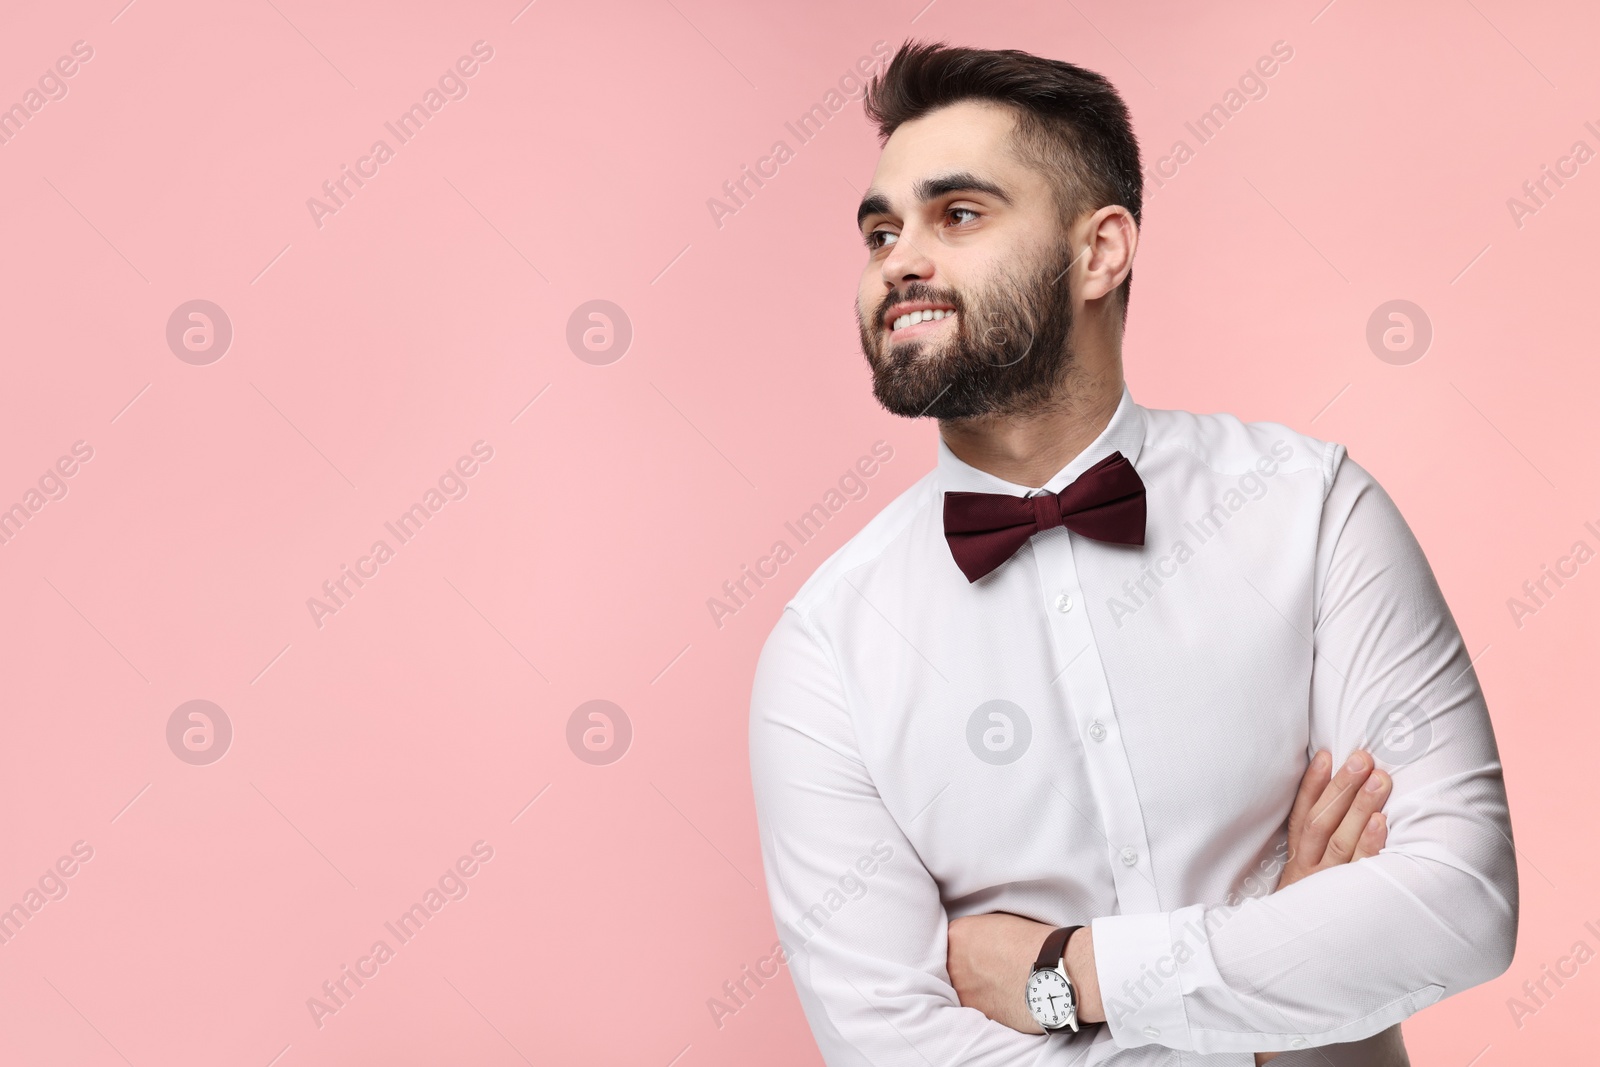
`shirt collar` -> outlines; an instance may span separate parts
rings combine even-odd
[[[1081,473],[1113,452],[1121,452],[1136,468],[1146,429],[1145,410],[1134,401],[1125,382],[1121,399],[1111,418],[1100,434],[1079,454],[1039,489],[1012,483],[974,467],[959,459],[940,436],[938,444],[938,473],[941,491],[961,491],[995,493],[1024,497],[1046,492],[1057,493],[1075,480]]]

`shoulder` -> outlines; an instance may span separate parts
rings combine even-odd
[[[875,565],[896,553],[912,535],[912,529],[929,515],[940,517],[937,470],[931,470],[886,505],[860,530],[822,562],[797,591],[786,606],[786,613],[792,611],[808,622],[817,605],[829,599],[850,573]]]
[[[912,540],[927,533],[918,527],[931,514],[942,523],[942,509],[933,506],[938,497],[937,469],[927,473],[882,508],[865,526],[823,561],[784,606],[761,648],[753,688],[753,726],[777,722],[773,708],[783,707],[798,681],[803,689],[841,709],[845,706],[835,648],[836,632],[828,620],[838,616],[818,609],[841,592],[873,581],[863,571],[899,563],[909,570]],[[815,714],[806,718],[805,732],[820,729]]]
[[[1244,421],[1229,413],[1196,413],[1182,410],[1145,408],[1146,435],[1139,467],[1169,462],[1196,463],[1219,475],[1239,475],[1269,465],[1278,473],[1314,473],[1319,477],[1324,498],[1345,458],[1345,446],[1301,432],[1275,421]]]

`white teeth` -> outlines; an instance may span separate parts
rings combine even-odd
[[[935,310],[925,309],[903,315],[894,320],[891,327],[892,331],[901,329],[907,326],[926,321],[943,319],[954,314],[953,310]]]

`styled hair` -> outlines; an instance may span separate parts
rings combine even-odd
[[[862,107],[884,144],[899,126],[941,107],[968,100],[988,101],[1011,107],[1019,117],[1012,140],[1019,159],[1047,174],[1064,227],[1083,213],[1114,203],[1127,208],[1137,225],[1141,220],[1142,182],[1139,148],[1126,105],[1112,84],[1103,75],[1064,61],[1048,59],[1017,50],[984,50],[908,40],[899,48],[886,69],[867,85]],[[1124,322],[1131,288],[1132,270],[1118,289]]]

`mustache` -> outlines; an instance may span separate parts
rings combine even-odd
[[[873,321],[881,325],[890,308],[899,303],[922,301],[947,304],[955,309],[959,318],[966,309],[959,293],[954,290],[940,289],[926,283],[913,282],[901,289],[893,290],[885,296],[876,310]]]

